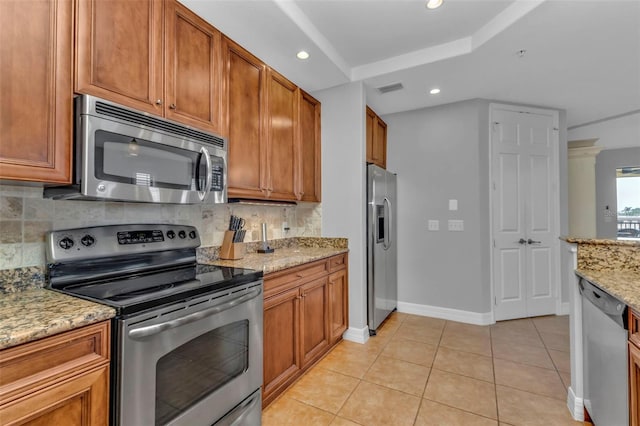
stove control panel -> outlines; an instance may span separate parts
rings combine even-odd
[[[134,225],[113,225],[52,231],[47,236],[46,255],[48,263],[58,263],[72,260],[89,259],[96,259],[101,257],[181,249],[194,249],[201,245],[196,227],[185,225],[155,224],[142,225],[136,224]]]
[[[140,230],[138,231],[123,231],[117,233],[118,243],[121,244],[141,244],[148,243],[163,242],[164,240],[163,232],[160,230]]]

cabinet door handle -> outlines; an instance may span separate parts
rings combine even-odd
[[[529,238],[527,241],[528,244],[539,244],[542,242],[540,241],[535,241]]]
[[[169,108],[173,110],[177,109],[176,108],[176,104],[170,104]]]
[[[157,99],[155,103],[157,104],[155,105],[162,105],[162,101],[161,99]]]

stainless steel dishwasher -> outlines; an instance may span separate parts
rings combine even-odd
[[[580,292],[582,296],[583,346],[584,404],[595,425],[610,426],[629,426],[628,390],[627,319],[626,321],[627,308],[625,304],[582,277],[579,281]]]

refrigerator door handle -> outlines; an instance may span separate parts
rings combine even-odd
[[[391,202],[386,196],[383,201],[385,210],[385,227],[386,225],[385,233],[385,237],[383,245],[384,249],[387,250],[391,247],[392,241],[390,233],[391,229],[391,221],[393,220],[392,213],[392,207]]]

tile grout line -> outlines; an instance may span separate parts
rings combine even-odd
[[[377,360],[384,350],[384,349],[390,342],[393,337],[397,331],[397,330],[389,337],[388,341],[383,345],[376,357],[365,373],[363,374],[362,378],[358,378],[358,383],[348,395],[337,411],[333,420],[338,417],[338,414],[342,409],[358,387],[365,381],[364,377],[373,365]],[[361,424],[350,419],[346,419],[348,420],[354,422],[352,423]],[[400,320],[400,323],[398,327],[404,322],[404,320]]]
[[[491,326],[489,326],[489,332],[491,351],[491,358],[493,377],[494,393],[495,399],[496,415],[497,419],[496,420],[499,425],[500,423],[500,411],[498,402],[497,387],[496,371],[495,362],[495,355],[493,349],[493,330]]]
[[[564,388],[564,383],[561,376],[557,366],[554,360],[549,351],[549,348],[544,340],[540,331],[533,320],[532,322],[537,333],[539,337],[542,342],[546,352],[549,357],[550,358],[555,371],[563,386]]]

